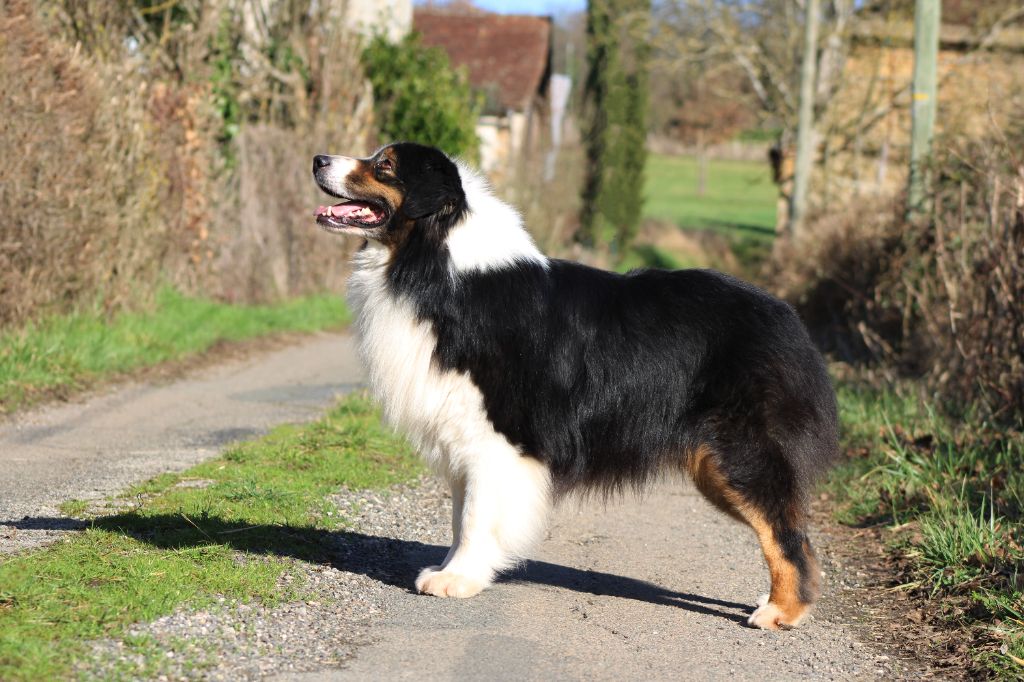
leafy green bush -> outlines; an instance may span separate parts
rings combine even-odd
[[[417,35],[411,34],[398,43],[392,43],[382,36],[375,37],[363,51],[363,64],[373,88],[379,133],[385,142],[404,140],[435,146],[450,154],[473,160],[477,157],[479,142],[475,132],[475,124],[481,104],[478,97],[471,90],[464,72],[453,69],[444,51],[422,45]]]

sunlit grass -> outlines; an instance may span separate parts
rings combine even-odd
[[[650,154],[646,170],[644,217],[670,223],[683,230],[705,230],[720,233],[726,237],[732,251],[743,268],[754,270],[767,256],[774,239],[778,193],[767,162],[709,160],[704,194],[699,193],[697,177],[698,165],[695,157]],[[691,266],[686,254],[673,254],[663,250],[659,253],[633,249],[630,265],[664,267],[665,263],[676,261],[685,266]]]
[[[0,680],[40,680],[67,676],[92,639],[123,636],[132,623],[150,621],[185,605],[200,608],[221,597],[270,605],[296,597],[302,586],[294,579],[284,588],[280,579],[297,560],[322,560],[333,532],[347,523],[325,499],[343,486],[353,489],[378,488],[415,478],[422,470],[409,445],[380,424],[379,414],[364,397],[348,397],[321,420],[308,426],[282,426],[263,438],[231,447],[224,455],[179,474],[166,474],[127,491],[112,503],[131,510],[90,518],[90,528],[53,546],[0,562]],[[71,500],[63,509],[83,514],[87,504]],[[124,675],[133,679],[146,671],[134,670]]]
[[[154,305],[150,310],[123,313],[110,319],[97,309],[51,318],[24,328],[0,334],[0,412],[12,411],[46,395],[79,389],[113,375],[199,354],[224,341],[237,341],[284,331],[306,332],[344,325],[350,318],[345,304],[338,295],[318,295],[265,306],[239,306],[184,296],[168,288],[160,292]]]
[[[769,162],[728,161],[708,160],[708,175],[704,195],[698,194],[697,163],[695,157],[650,154],[646,170],[645,203],[644,216],[673,222],[685,229],[710,229],[737,236],[771,239],[774,233],[778,190],[772,180]]]
[[[909,587],[923,590],[951,620],[951,626],[962,627],[973,641],[977,663],[993,673],[1013,677],[1020,674],[1024,655],[1024,434],[988,425],[970,415],[954,423],[911,394],[840,386],[839,394],[845,441],[850,458],[832,474],[828,486],[838,503],[836,517],[844,523],[880,525],[887,529],[894,551],[906,557],[912,567]]]

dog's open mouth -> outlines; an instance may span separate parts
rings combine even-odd
[[[334,205],[318,207],[315,215],[317,223],[327,228],[342,229],[346,227],[372,228],[377,227],[384,223],[387,217],[386,211],[380,206],[370,202],[355,200],[349,200]]]

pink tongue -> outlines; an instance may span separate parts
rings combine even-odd
[[[361,202],[345,202],[330,206],[320,206],[317,208],[316,215],[325,215],[335,217],[344,217],[356,213],[368,205]]]
[[[344,217],[358,212],[363,209],[366,205],[359,202],[348,202],[334,205],[330,207],[331,215],[335,217]]]

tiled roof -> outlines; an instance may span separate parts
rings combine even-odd
[[[466,66],[471,84],[475,87],[491,93],[503,109],[525,110],[548,77],[551,34],[550,19],[534,16],[489,14],[454,14],[441,11],[417,8],[414,13],[413,28],[421,34],[423,44],[443,48],[455,66]]]

